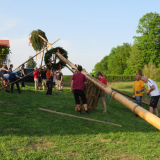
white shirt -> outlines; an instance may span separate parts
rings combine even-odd
[[[8,78],[9,76],[9,74],[3,74],[4,79],[5,78]]]
[[[152,79],[148,79],[148,83],[147,81],[148,85],[149,91],[154,84],[155,89],[152,91],[150,93],[151,96],[159,96],[160,95],[159,90],[156,84]]]

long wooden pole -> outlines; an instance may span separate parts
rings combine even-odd
[[[25,63],[32,59],[43,51],[49,47],[51,46],[48,46],[43,49],[38,53],[33,56],[26,61],[24,62],[12,71],[13,72],[20,67]],[[60,38],[58,39],[54,42],[50,45],[52,45],[58,41],[59,39],[60,41]]]
[[[95,85],[101,89],[105,91],[105,93],[110,94],[111,92],[112,97],[119,102],[125,106],[129,109],[137,114],[142,118],[155,127],[160,130],[160,118],[151,113],[143,108],[137,104],[131,101],[122,95],[118,93],[115,91],[114,91],[109,87],[105,85],[87,73],[88,72],[82,71],[83,74],[87,76],[85,77],[89,80]],[[70,66],[71,68],[75,68],[76,66],[71,62],[64,57],[60,54],[58,52],[56,53],[59,58]],[[40,37],[52,48],[53,48],[51,44],[46,40],[43,37],[39,36]]]
[[[119,126],[117,127],[122,127],[122,125],[112,123],[103,121],[101,121],[93,119],[81,117],[73,115],[60,112],[50,110],[41,108],[37,108],[40,110],[52,113],[63,115],[72,117],[86,120],[91,121],[102,123],[106,123],[110,125]]]

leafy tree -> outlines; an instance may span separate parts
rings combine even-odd
[[[113,71],[114,66],[113,61],[114,63],[115,59],[116,48],[112,48],[110,53],[108,57],[108,68],[107,66],[108,70],[108,72],[107,70],[108,74],[114,74],[114,69]]]
[[[129,57],[126,62],[127,63],[127,67],[124,72],[125,75],[133,74],[138,73],[138,71],[143,69],[144,65],[144,57],[142,53],[141,55],[141,51],[139,49],[138,45],[135,43],[131,48],[130,54]]]
[[[96,75],[96,73],[100,71],[101,72],[104,74],[106,74],[108,69],[107,67],[108,63],[108,56],[105,56],[100,62],[96,63],[97,64],[93,67],[95,68],[93,69],[91,74]]]
[[[125,69],[127,68],[127,64],[126,61],[129,56],[129,53],[131,49],[131,45],[128,43],[123,43],[123,45],[121,46],[116,46],[118,47],[111,50],[112,55],[111,53],[111,60],[110,58],[110,54],[109,56],[108,69],[108,73],[111,74],[123,74]]]
[[[33,58],[27,62],[26,68],[34,68],[37,64],[34,60]],[[33,56],[29,56],[29,60],[31,57]]]
[[[143,54],[144,60],[145,63],[148,64],[150,62],[156,63],[155,64],[157,67],[160,62],[160,53],[159,55],[160,49],[160,16],[159,14],[155,12],[155,13],[150,12],[143,16],[139,21],[138,28],[136,31],[138,33],[142,35],[140,36],[134,36],[135,40],[139,46],[140,51],[141,49],[141,54]]]

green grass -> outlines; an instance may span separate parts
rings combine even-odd
[[[108,113],[103,114],[103,106],[101,101],[96,111],[90,111],[91,115],[85,115],[84,110],[81,116],[103,121],[110,122],[122,125],[123,128],[106,124],[88,121],[71,117],[45,112],[37,109],[39,108],[43,108],[79,116],[75,110],[74,96],[70,93],[70,89],[64,88],[64,92],[58,92],[57,96],[54,95],[50,96],[45,95],[46,92],[41,90],[35,92],[33,83],[26,83],[26,87],[22,89],[22,93],[20,95],[17,90],[12,93],[7,93],[3,91],[0,91],[0,159],[11,159],[57,159],[57,160],[64,159],[102,159],[160,159],[160,146],[159,131],[143,119],[134,117],[134,113],[122,105],[118,102],[114,100],[111,103],[111,107],[108,108]],[[132,82],[124,84],[116,83],[109,85],[123,91],[126,87],[129,94],[132,90]],[[109,104],[109,99],[106,97],[106,103]],[[147,109],[148,109],[148,106],[143,106]]]

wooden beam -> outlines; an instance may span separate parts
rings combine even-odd
[[[77,116],[73,115],[60,112],[50,110],[41,108],[37,108],[40,110],[47,112],[58,114],[72,117],[86,120],[91,121],[102,123],[105,123],[110,125],[119,126],[117,127],[122,127],[122,125],[112,123],[98,120],[87,118]]]

